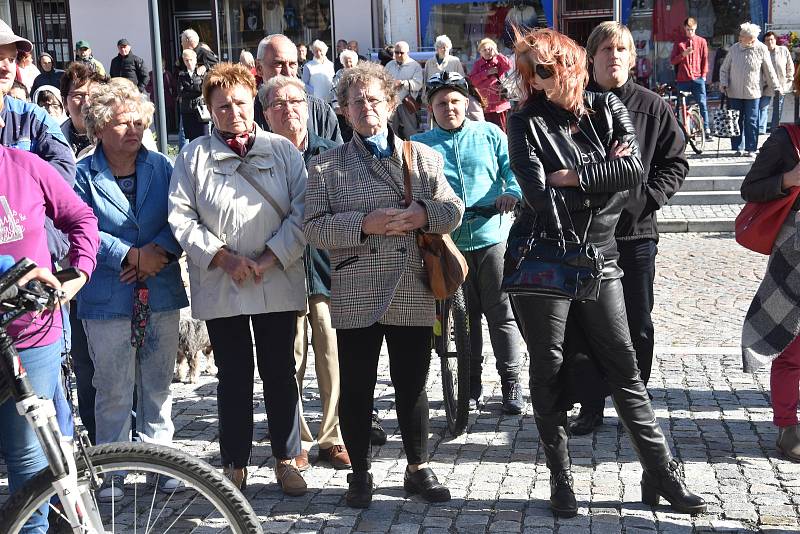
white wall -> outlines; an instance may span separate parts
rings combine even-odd
[[[391,25],[391,36],[387,36],[387,41],[395,42],[403,40],[409,43],[411,51],[416,50],[419,45],[418,38],[417,0],[384,0],[384,4],[388,3],[390,7]]]
[[[791,29],[795,31],[800,30],[800,11],[798,8],[797,0],[772,0],[772,24],[783,29]],[[776,33],[785,33],[776,29]]]
[[[88,40],[92,46],[93,56],[100,61],[108,72],[111,60],[118,54],[116,43],[121,38],[127,38],[131,44],[132,52],[143,58],[147,71],[152,70],[152,60],[148,4],[147,0],[71,0],[69,4],[72,29],[73,44],[80,40]]]
[[[371,3],[365,0],[333,0],[333,15],[335,35],[331,44],[334,50],[336,42],[340,39],[358,41],[360,53],[364,54],[373,46],[372,39],[372,22]]]

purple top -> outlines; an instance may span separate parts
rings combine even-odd
[[[80,199],[63,177],[49,164],[34,154],[26,151],[0,146],[0,254],[10,255],[16,260],[27,257],[42,267],[53,268],[44,227],[45,217],[50,217],[54,222],[55,227],[68,235],[70,243],[69,263],[90,276],[95,268],[99,239],[97,220],[91,208]],[[25,337],[24,341],[14,344],[20,349],[51,344],[62,338],[62,323],[60,311],[56,310],[53,314],[46,312],[34,319],[28,314],[22,316],[9,326],[8,331],[12,338]]]

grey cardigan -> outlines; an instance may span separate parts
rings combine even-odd
[[[773,88],[780,86],[772,64],[767,46],[757,41],[750,47],[743,47],[739,42],[731,46],[720,70],[720,86],[726,87],[726,93],[729,98],[742,99],[759,99],[762,95],[762,76],[766,83]]]

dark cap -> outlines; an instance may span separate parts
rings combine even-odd
[[[85,49],[90,49],[91,47],[90,43],[88,41],[84,40],[81,40],[77,41],[75,46],[76,50]]]
[[[129,41],[127,39],[123,38],[117,42],[117,47],[128,46],[130,45]]]
[[[18,50],[26,52],[31,52],[32,48],[32,45],[30,41],[14,34],[13,30],[9,27],[7,23],[0,19],[0,45],[15,44]]]

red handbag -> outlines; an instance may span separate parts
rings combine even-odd
[[[735,239],[739,244],[748,249],[766,255],[770,255],[781,228],[800,193],[800,187],[791,187],[788,195],[768,202],[747,202],[735,220]],[[786,129],[800,159],[800,126],[785,124],[781,126]]]

